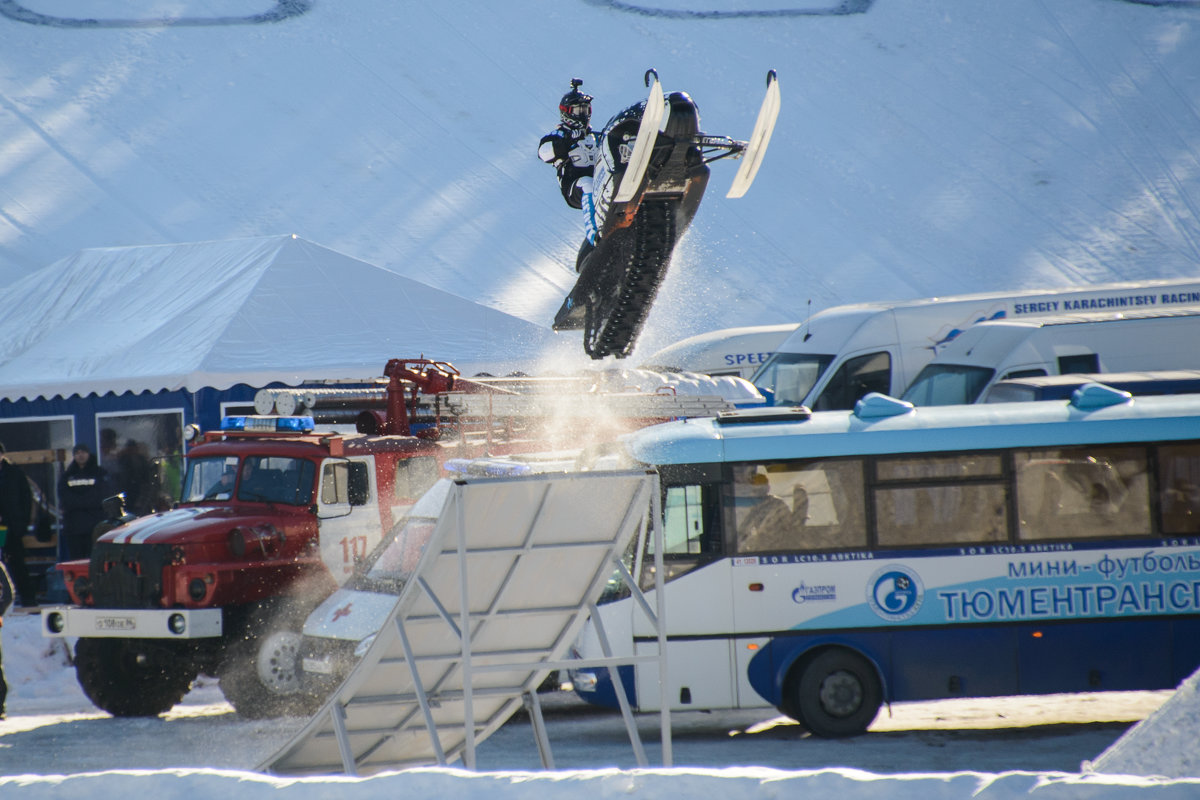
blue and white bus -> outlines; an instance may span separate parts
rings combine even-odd
[[[869,394],[851,412],[764,408],[658,425],[623,437],[620,462],[657,467],[663,487],[667,683],[663,700],[657,668],[624,666],[618,672],[634,707],[641,710],[776,707],[822,737],[864,733],[884,702],[1112,690],[1174,688],[1200,665],[1200,395],[1138,398],[1095,384],[1066,401],[918,408],[883,395]],[[614,657],[642,657],[659,651],[655,626],[630,599],[616,594],[599,611]],[[616,704],[614,685],[605,671],[573,673],[576,692],[595,703]],[[652,586],[652,538],[644,536],[628,563],[642,586]],[[593,625],[579,641],[582,656],[600,655]]]

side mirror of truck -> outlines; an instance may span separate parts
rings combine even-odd
[[[349,462],[348,467],[348,498],[350,506],[359,506],[367,504],[369,498],[370,488],[368,469],[368,465],[362,462]]]

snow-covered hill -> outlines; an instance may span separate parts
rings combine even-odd
[[[1191,0],[746,0],[527,0],[402,3],[384,0],[2,0],[0,21],[0,286],[84,247],[181,242],[291,233],[541,324],[547,324],[568,288],[582,221],[561,201],[551,169],[535,158],[537,138],[556,123],[556,104],[572,76],[583,77],[600,120],[641,96],[643,71],[654,66],[668,90],[687,89],[700,105],[706,131],[748,136],[770,67],[779,72],[785,105],[759,181],[742,201],[722,198],[733,167],[720,168],[651,317],[639,353],[694,332],[733,325],[794,321],[827,305],[863,300],[1198,274],[1200,260],[1200,7]]]

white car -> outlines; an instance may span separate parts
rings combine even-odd
[[[410,509],[408,515],[396,523],[351,579],[316,608],[305,621],[301,646],[301,664],[305,680],[313,691],[330,690],[342,681],[361,657],[395,605],[406,581],[417,564],[422,548],[434,530],[454,480],[444,477],[436,482]]]

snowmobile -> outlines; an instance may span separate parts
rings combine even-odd
[[[742,160],[727,197],[742,197],[755,178],[779,113],[780,95],[775,70],[768,72],[767,89],[750,140],[744,141],[701,133],[697,106],[686,92],[663,93],[656,71],[647,70],[644,83],[651,88],[647,99],[623,110],[606,123],[600,136],[601,156],[595,168],[593,197],[598,235],[594,244],[584,241],[576,261],[577,282],[556,315],[553,330],[583,330],[584,351],[593,359],[630,355],[670,263],[674,247],[694,218],[708,183],[711,162],[728,157]]]

